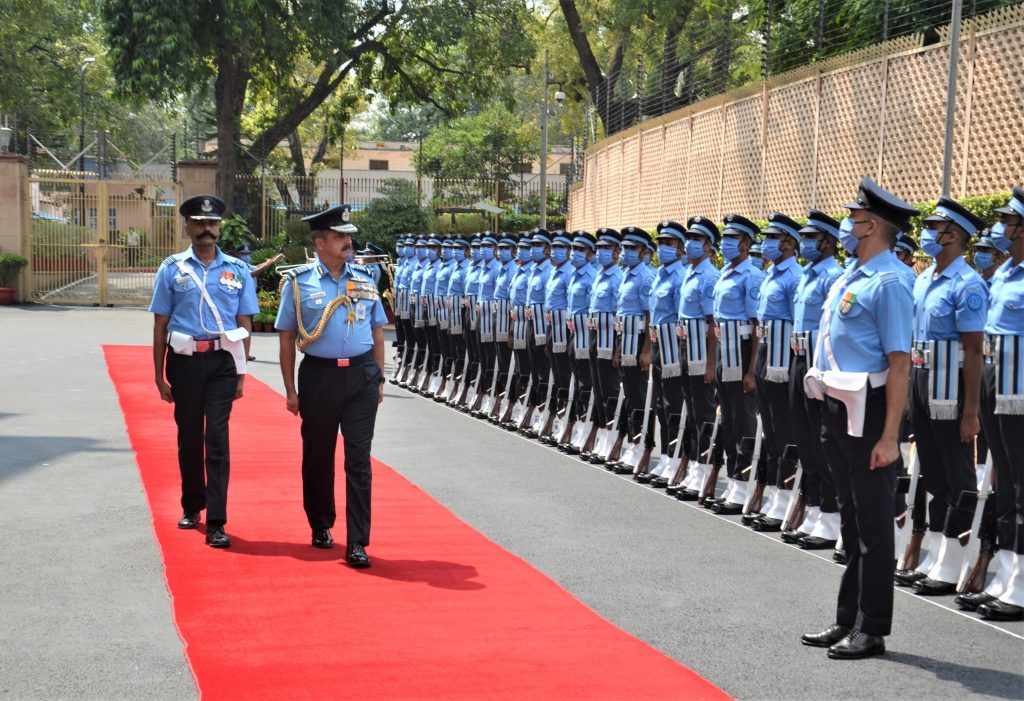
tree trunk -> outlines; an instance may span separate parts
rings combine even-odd
[[[218,70],[215,85],[215,92],[218,150],[217,174],[216,183],[218,196],[224,200],[227,206],[225,216],[230,215],[234,211],[236,175],[238,171],[239,147],[241,134],[240,119],[243,109],[247,85],[251,76],[249,59],[235,47],[227,43],[221,46],[217,59]]]

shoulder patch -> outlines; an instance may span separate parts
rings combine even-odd
[[[713,298],[715,289],[713,284],[705,286],[705,296],[709,298]]]
[[[967,295],[966,304],[969,310],[973,311],[977,311],[981,309],[984,303],[984,298],[979,294],[974,293]]]
[[[649,285],[644,285],[641,289],[641,297],[649,297],[652,291],[652,287]]]
[[[759,294],[760,290],[759,286],[751,286],[749,289],[749,295],[750,299],[755,300],[759,300]]]

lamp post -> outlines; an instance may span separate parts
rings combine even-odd
[[[544,86],[540,124],[541,128],[540,159],[540,211],[539,224],[540,228],[546,228],[547,208],[547,178],[548,124],[548,89],[553,81],[549,68],[549,51],[545,49],[544,80]],[[560,88],[555,95],[556,102],[562,102],[565,98],[565,94]]]
[[[95,57],[86,57],[80,67],[80,118],[79,141],[79,171],[84,172],[84,157],[85,113],[85,73],[88,66],[93,64],[97,61]]]

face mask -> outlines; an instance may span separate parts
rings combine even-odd
[[[976,266],[979,271],[985,271],[993,265],[994,260],[994,256],[991,252],[983,251],[977,251],[974,256],[974,259]]]
[[[800,256],[812,263],[820,259],[822,254],[818,249],[818,245],[819,241],[815,239],[805,238],[800,239]]]
[[[847,254],[851,255],[855,254],[858,242],[858,240],[853,234],[854,222],[849,216],[842,220],[840,227],[840,242]]]
[[[474,248],[471,248],[471,257],[474,262],[479,262],[481,259],[481,249],[478,247]]]
[[[612,249],[609,247],[597,249],[597,257],[598,261],[602,267],[606,267],[612,264],[613,260]]]
[[[466,256],[465,249],[460,247],[454,250],[454,260],[459,263],[466,261]]]
[[[521,247],[517,249],[518,260],[522,262],[526,262],[531,260],[531,249],[528,247]]]
[[[1005,237],[1006,225],[1002,222],[998,222],[990,228],[990,237],[994,246],[1002,253],[1007,253],[1013,242]]]
[[[535,262],[541,262],[545,257],[544,250],[544,246],[535,246],[531,248],[531,259]]]
[[[780,259],[782,255],[780,248],[780,242],[776,239],[769,238],[763,241],[762,246],[762,255],[769,260],[774,262]]]
[[[738,258],[740,254],[738,238],[730,236],[722,238],[721,247],[721,252],[726,261],[730,262]]]
[[[508,248],[502,248],[498,250],[499,260],[503,263],[507,263],[512,260],[512,250]]]
[[[750,256],[748,259],[752,266],[760,270],[764,270],[764,259],[753,256]]]
[[[578,250],[573,250],[570,257],[572,264],[577,268],[581,267],[587,263],[586,252]]]
[[[938,232],[934,229],[927,228],[922,230],[920,241],[920,245],[922,250],[925,254],[933,258],[943,251],[943,246],[937,242]]]
[[[693,240],[687,240],[685,243],[685,254],[688,260],[695,260],[699,259],[705,255],[705,244],[703,241]]]
[[[562,265],[567,260],[568,254],[568,250],[563,247],[552,247],[551,258],[556,265]]]
[[[640,252],[635,249],[625,249],[622,254],[622,260],[626,266],[631,268],[637,265],[640,260]]]
[[[452,260],[454,253],[451,248],[443,248],[441,255],[443,261],[448,261]]]
[[[243,261],[247,263],[250,261],[251,255],[249,254],[243,254],[245,255],[240,255],[239,258]]]
[[[428,257],[430,262],[434,262],[438,260],[439,254],[438,256],[438,251],[431,249],[428,252]]]
[[[658,255],[659,259],[663,265],[670,264],[678,260],[679,254],[677,249],[675,246],[660,244],[658,247]]]
[[[483,260],[487,262],[494,260],[495,254],[494,248],[490,246],[481,248]]]
[[[425,248],[416,248],[415,251],[417,259],[421,261],[426,259],[427,253]]]

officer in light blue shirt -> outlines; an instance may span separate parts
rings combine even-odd
[[[288,410],[301,416],[303,503],[315,548],[331,548],[334,542],[330,532],[335,520],[334,482],[336,445],[339,432],[345,440],[344,467],[346,478],[346,561],[351,567],[364,568],[371,564],[365,550],[370,538],[371,471],[370,452],[378,404],[383,400],[384,326],[387,321],[376,286],[365,267],[346,262],[357,230],[350,222],[350,208],[341,205],[307,218],[318,258],[312,264],[290,270],[282,290],[281,304],[275,326],[280,332],[280,357]],[[298,374],[297,392],[295,381],[295,345],[305,352]]]
[[[154,315],[154,365],[157,389],[162,400],[173,404],[178,441],[178,459],[182,482],[181,506],[184,512],[177,526],[183,529],[196,529],[202,509],[207,509],[206,543],[216,548],[230,547],[230,539],[224,532],[228,479],[230,470],[228,424],[234,399],[242,397],[252,315],[259,311],[254,282],[244,261],[224,254],[217,246],[225,203],[213,195],[200,195],[184,201],[178,210],[185,219],[185,232],[192,244],[186,251],[168,257],[157,271],[150,310]]]
[[[418,371],[422,366],[427,356],[426,309],[421,291],[424,272],[429,264],[427,253],[427,239],[421,236],[415,239],[413,245],[413,263],[408,277],[409,282],[410,314],[412,319],[415,344],[415,349],[409,371]],[[412,380],[415,373],[405,375],[403,380]]]
[[[918,276],[914,268],[916,252],[920,249],[917,243],[907,232],[900,232],[897,237],[896,243],[893,250],[898,259],[904,266],[898,269],[902,279],[912,294],[916,280]]]
[[[726,459],[727,474],[738,483],[745,468],[750,466],[752,456],[741,452],[740,447],[744,438],[753,438],[756,430],[756,407],[754,365],[757,356],[755,326],[760,286],[766,274],[751,263],[749,253],[759,229],[752,221],[738,214],[725,216],[720,245],[721,253],[726,263],[714,288],[713,310],[719,337],[718,379],[717,388],[721,411],[720,435]],[[743,505],[735,500],[712,505],[712,511],[733,516],[741,512]],[[737,498],[743,496],[754,480],[747,474],[747,481],[736,486]],[[679,498],[697,499],[701,495],[684,490]]]
[[[991,239],[987,234],[988,228],[974,245],[974,253],[973,260],[975,269],[980,273],[987,286],[991,286],[993,275],[1005,259],[1005,256],[997,250]]]
[[[588,399],[592,391],[592,377],[590,365],[590,332],[588,325],[591,289],[597,272],[591,264],[596,252],[596,238],[589,232],[578,230],[571,234],[570,264],[572,268],[568,283],[567,296],[570,334],[569,345],[571,351],[573,376],[577,382],[570,422],[587,421]],[[564,442],[559,448],[571,454],[579,454],[583,446]],[[571,425],[566,434],[572,436]]]
[[[569,253],[572,242],[570,235],[561,229],[551,233],[550,263],[552,267],[545,286],[543,304],[548,354],[553,382],[549,407],[552,418],[565,409],[568,403],[570,382],[572,374],[571,357],[568,346],[568,286],[572,273],[575,269],[569,259]],[[550,435],[553,422],[540,434],[540,442],[557,446],[559,436]]]
[[[803,469],[801,488],[806,498],[805,519],[799,526],[782,534],[783,540],[806,549],[830,549],[835,547],[839,532],[840,520],[834,488],[821,444],[821,401],[806,396],[804,381],[808,367],[813,364],[813,352],[817,338],[824,302],[832,285],[844,271],[835,259],[840,223],[822,211],[810,209],[806,226],[800,229],[800,256],[808,262],[801,272],[794,299],[792,346],[793,352],[790,364],[789,401],[793,432]]]
[[[400,234],[396,240],[396,260],[393,272],[393,306],[395,321],[396,340],[394,344],[396,351],[396,368],[395,373],[391,378],[392,382],[398,384],[402,368],[408,358],[408,350],[411,346],[411,328],[407,323],[408,285],[405,277],[408,267],[408,258],[405,234]]]
[[[531,254],[532,241],[528,232],[524,232],[518,240],[516,264],[518,268],[512,273],[510,284],[510,299],[512,324],[513,350],[516,358],[513,384],[512,388],[513,396],[520,397],[525,393],[530,379],[531,357],[527,341],[530,322],[525,315],[530,275],[535,265]],[[510,423],[507,418],[503,417],[507,428],[517,430],[519,425]],[[511,412],[506,410],[506,416],[510,418]]]
[[[912,586],[921,595],[954,594],[966,550],[956,538],[971,527],[973,507],[959,501],[961,492],[976,490],[974,438],[980,429],[979,406],[984,326],[989,291],[981,277],[963,258],[971,241],[984,227],[985,221],[948,197],[940,197],[933,214],[925,218],[921,235],[921,247],[935,262],[918,277],[914,286],[914,343],[910,397],[912,418],[922,479],[932,498],[928,508],[930,543],[935,544],[947,539],[930,571],[896,572],[897,581]]]
[[[528,400],[529,407],[518,427],[521,432],[529,437],[538,437],[530,427],[534,407],[542,403],[546,397],[549,375],[549,360],[546,352],[547,340],[543,302],[548,279],[553,268],[550,258],[551,248],[551,235],[547,230],[538,228],[530,234],[531,247],[530,253],[533,264],[526,283],[525,315],[527,320],[527,344],[529,352],[532,383]]]
[[[441,346],[438,322],[437,291],[437,282],[438,274],[442,267],[441,253],[442,241],[437,236],[431,235],[427,240],[427,264],[423,271],[420,294],[424,301],[424,306],[426,313],[426,332],[427,348],[426,371],[420,389],[426,390],[430,375],[436,371],[441,360]]]
[[[452,377],[460,377],[464,371],[465,359],[467,349],[468,309],[464,306],[467,282],[471,264],[471,243],[469,238],[456,236],[451,239],[453,267],[446,292],[446,302],[451,308],[449,326],[453,361],[452,368]]]
[[[477,389],[477,396],[472,411],[478,411],[486,393],[490,392],[493,384],[496,358],[495,341],[495,322],[494,303],[498,277],[502,265],[497,259],[498,238],[490,231],[482,233],[480,243],[481,259],[478,277],[477,299],[478,328],[480,343],[480,360],[481,364],[480,385]]]
[[[499,268],[495,283],[494,301],[495,325],[495,339],[499,372],[506,371],[510,364],[511,355],[510,314],[510,287],[513,274],[518,268],[514,259],[517,246],[515,235],[508,233],[502,233],[498,239],[497,254]],[[502,378],[499,377],[499,385],[504,387]]]
[[[840,240],[846,251],[858,258],[834,284],[826,301],[812,369],[808,371],[806,386],[824,400],[822,441],[838,497],[842,523],[841,530],[848,562],[840,587],[834,624],[824,631],[803,636],[804,644],[828,648],[830,658],[855,659],[885,653],[884,637],[891,632],[895,554],[893,490],[900,461],[899,431],[906,404],[910,357],[913,302],[899,275],[900,263],[892,251],[898,232],[909,230],[909,219],[920,212],[865,177],[861,182],[857,198],[845,205],[852,213],[840,226]]]
[[[769,215],[769,225],[763,232],[762,253],[772,264],[761,284],[757,308],[759,344],[756,365],[757,400],[762,421],[766,457],[765,470],[768,498],[761,515],[749,524],[757,531],[779,531],[794,495],[789,486],[797,466],[796,456],[785,451],[795,441],[790,426],[788,388],[793,311],[793,300],[801,271],[796,255],[800,237],[800,225],[782,212],[774,212]]]
[[[437,278],[435,288],[435,306],[437,310],[441,360],[442,364],[442,376],[446,377],[450,373],[454,358],[453,348],[451,340],[451,320],[452,307],[448,293],[451,275],[456,266],[454,258],[454,246],[451,236],[443,238],[441,242],[441,263],[437,273]]]

